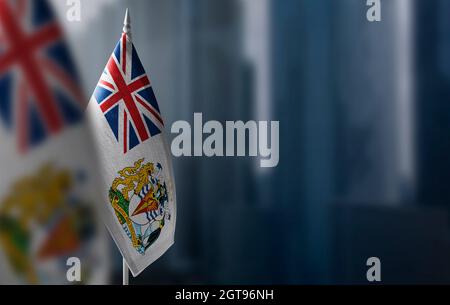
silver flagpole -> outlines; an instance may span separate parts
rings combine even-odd
[[[131,25],[129,11],[127,7],[124,20],[124,24],[123,31],[125,33],[129,36],[129,39],[131,39]],[[122,268],[123,274],[123,280],[122,284],[125,285],[129,285],[129,269],[127,264],[124,258],[123,259],[123,264]]]
[[[127,35],[130,39],[131,41],[131,22],[130,17],[129,10],[127,7],[125,16],[124,21],[123,33],[126,33]]]
[[[129,269],[127,264],[124,258],[123,259],[123,285],[129,285]]]

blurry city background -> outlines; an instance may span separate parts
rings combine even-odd
[[[121,31],[125,7],[131,11],[133,40],[153,84],[167,127],[177,120],[193,121],[193,112],[202,112],[205,120],[280,120],[280,163],[276,169],[261,169],[257,160],[250,158],[175,158],[178,204],[178,218],[175,246],[131,283],[230,284],[287,284],[366,283],[367,258],[374,256],[381,258],[383,283],[450,283],[450,0],[382,0],[382,22],[369,23],[366,18],[366,0],[128,0],[82,0],[81,22],[68,22],[66,1],[52,0],[63,25],[82,78],[86,95],[90,96]],[[121,256],[111,243],[113,284],[121,281]]]

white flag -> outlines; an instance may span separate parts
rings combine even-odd
[[[165,134],[163,120],[151,85],[131,39],[129,15],[127,11],[123,33],[104,70],[88,106],[87,113],[97,151],[103,197],[101,201],[107,227],[126,261],[133,275],[137,275],[167,251],[173,243],[176,219],[176,195],[171,160]]]
[[[94,202],[98,197],[95,182],[95,164],[92,159],[93,149],[87,140],[89,133],[83,117],[86,103],[70,53],[57,19],[47,1],[27,1],[0,1],[0,63],[0,104],[0,284],[60,284],[80,283],[105,284],[109,276],[109,257],[107,233],[95,215]],[[67,263],[72,256],[81,260],[83,272],[72,281],[67,275],[70,267]],[[17,44],[18,36],[29,44],[33,40],[33,48]]]

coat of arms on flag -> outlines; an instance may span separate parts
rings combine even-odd
[[[167,251],[174,241],[176,217],[176,195],[170,153],[166,140],[163,121],[158,103],[148,77],[131,38],[129,16],[127,11],[123,33],[109,59],[88,105],[87,113],[96,146],[104,195],[101,206],[106,214],[104,219],[111,234],[134,276],[138,274]]]
[[[144,163],[144,159],[139,159],[132,167],[128,167],[119,171],[120,177],[115,178],[110,189],[109,194],[110,202],[114,209],[117,218],[130,239],[133,246],[139,253],[144,254],[146,249],[150,247],[158,238],[166,220],[170,220],[170,211],[167,206],[168,202],[168,198],[167,187],[163,176],[162,167],[159,163],[156,165],[152,163]]]
[[[91,202],[85,202],[73,191],[81,182],[70,170],[57,168],[52,164],[46,164],[36,172],[20,179],[14,183],[9,194],[0,200],[0,245],[4,252],[14,274],[24,283],[36,284],[45,283],[63,283],[65,279],[65,267],[60,270],[46,270],[49,264],[64,265],[68,256],[78,256],[84,258],[85,270],[93,270],[92,262],[85,255],[93,250],[89,247],[90,242],[95,242],[97,229]],[[85,275],[84,282],[89,282],[89,276]]]

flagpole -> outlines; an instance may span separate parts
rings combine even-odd
[[[127,35],[131,40],[131,23],[130,16],[128,8],[127,7],[124,20],[123,33],[127,34]]]
[[[122,269],[123,273],[123,281],[122,283],[124,286],[129,285],[129,269],[127,264],[124,258],[123,259],[123,271]]]
[[[131,24],[129,12],[128,7],[126,10],[124,21],[123,32],[128,35],[131,40]],[[129,269],[127,264],[124,258],[123,257],[122,267],[123,279],[122,284],[125,285],[129,285]]]

